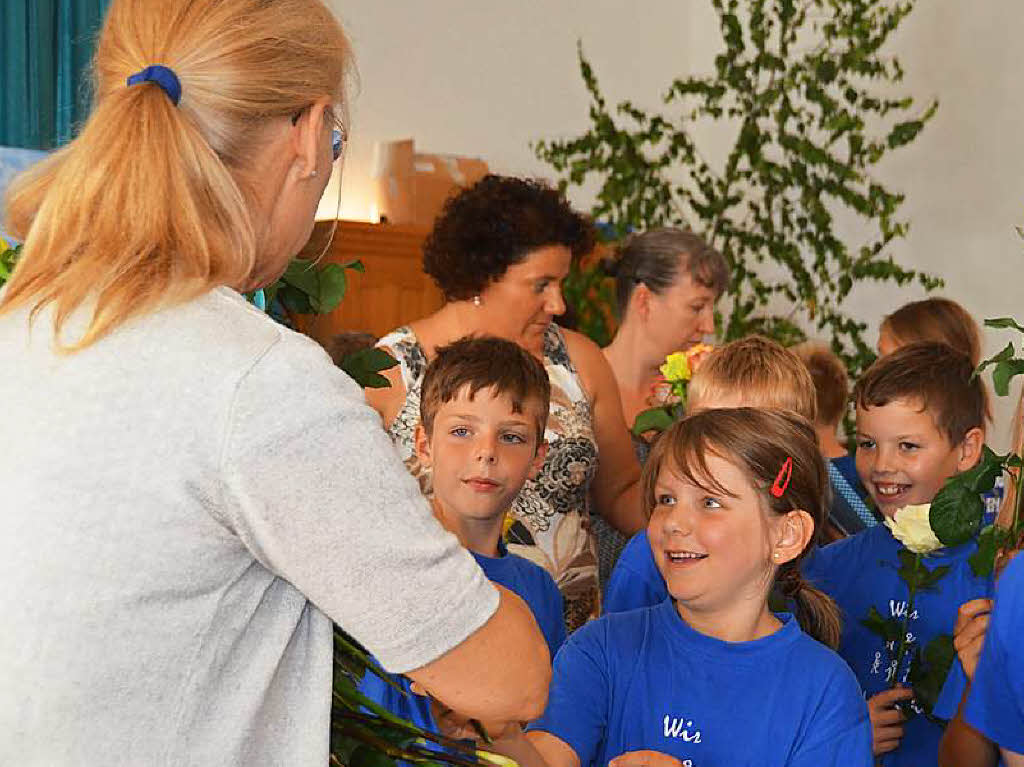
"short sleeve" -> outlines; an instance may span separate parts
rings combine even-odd
[[[391,671],[402,672],[424,666],[460,643],[488,620],[497,608],[498,594],[469,554],[436,522],[412,477],[406,471],[385,434],[379,416],[365,402],[361,390],[311,341],[295,334],[285,334],[249,369],[235,392],[221,455],[222,498],[214,510],[264,567],[289,582],[366,647]]]
[[[1000,580],[989,627],[968,697],[965,718],[968,723],[1002,748],[1017,753],[1024,753],[1024,653],[1021,649],[1020,638],[1024,633],[1024,557],[1018,556],[1013,560]]]
[[[932,711],[933,715],[941,719],[950,720],[956,715],[963,694],[967,687],[967,679],[961,663],[958,657],[954,657],[951,667]]]
[[[555,660],[547,707],[543,715],[527,728],[531,731],[543,731],[557,737],[574,750],[582,766],[591,765],[606,738],[611,690],[604,637],[606,628],[603,620],[585,625],[566,641]]]
[[[567,639],[562,597],[553,579],[546,571],[542,571],[543,613],[538,619],[541,630],[547,642],[551,656],[552,662]]]
[[[833,660],[843,666],[836,669],[824,686],[826,694],[810,723],[811,728],[797,750],[786,763],[788,767],[872,767],[874,760],[872,748],[872,734],[867,705],[855,676],[837,655]]]
[[[664,580],[654,561],[646,531],[640,531],[628,542],[614,568],[609,580],[604,599],[604,608],[606,613],[623,612],[644,607],[656,606],[665,600],[668,595]]]

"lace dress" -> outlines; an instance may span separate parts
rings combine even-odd
[[[589,488],[597,468],[598,452],[592,425],[591,409],[578,375],[569,357],[563,335],[553,323],[545,333],[543,355],[551,386],[551,403],[545,436],[549,444],[547,458],[537,477],[527,482],[515,501],[505,535],[508,550],[544,567],[555,579],[563,598],[567,630],[572,631],[600,612],[597,551],[591,528]],[[417,478],[425,495],[431,496],[430,470],[419,463],[414,450],[415,429],[419,422],[420,390],[427,362],[425,353],[411,329],[403,326],[382,338],[377,345],[389,348],[400,364],[407,398],[388,431],[409,471]]]

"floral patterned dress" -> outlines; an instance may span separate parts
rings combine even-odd
[[[528,481],[516,499],[506,530],[506,541],[509,550],[545,568],[554,578],[563,597],[567,630],[572,631],[600,612],[597,551],[591,528],[589,489],[597,468],[598,450],[593,430],[591,408],[577,373],[569,357],[563,335],[554,323],[545,332],[543,360],[551,385],[551,403],[545,434],[549,447],[546,460],[537,477]],[[418,479],[422,490],[429,497],[432,491],[429,469],[418,462],[414,449],[415,428],[419,422],[420,390],[427,363],[424,351],[410,328],[402,327],[382,338],[378,345],[389,349],[399,362],[407,398],[388,431],[409,471]]]

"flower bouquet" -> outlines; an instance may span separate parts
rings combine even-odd
[[[685,351],[670,354],[659,368],[661,375],[654,385],[651,399],[659,404],[638,413],[632,428],[632,433],[638,437],[649,432],[661,432],[666,430],[685,414],[688,386],[694,370],[713,349],[711,345],[700,343]]]

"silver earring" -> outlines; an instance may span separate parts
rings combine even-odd
[[[481,298],[479,295],[475,295],[472,300],[473,304],[477,307],[481,306]]]
[[[774,552],[773,557],[773,558],[777,560],[778,559],[780,555],[779,552]]]
[[[310,178],[314,178],[318,176],[318,171],[314,169],[310,172],[309,176]]]

